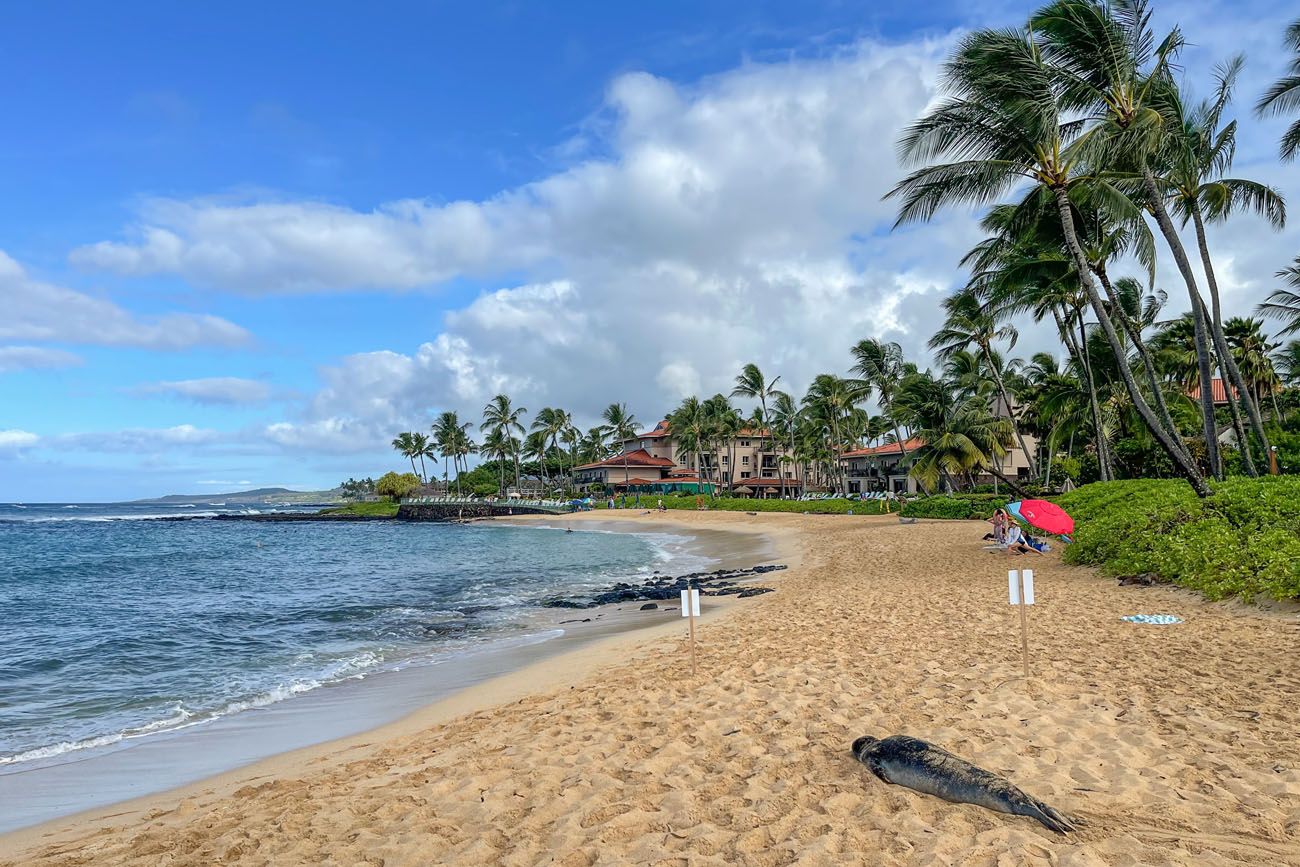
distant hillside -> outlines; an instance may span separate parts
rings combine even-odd
[[[161,497],[132,501],[141,504],[194,504],[225,503],[231,505],[280,505],[334,503],[341,501],[341,492],[337,489],[322,491],[301,492],[285,488],[261,488],[245,491],[222,493],[196,494],[174,494]]]

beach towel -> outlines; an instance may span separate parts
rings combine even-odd
[[[1149,614],[1138,614],[1125,616],[1120,619],[1129,622],[1156,625],[1169,625],[1183,622],[1182,618],[1173,615],[1161,614],[1147,615]]]

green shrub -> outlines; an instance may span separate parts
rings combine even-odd
[[[1263,594],[1279,599],[1300,598],[1300,476],[1251,478],[1236,477],[1212,485],[1213,496],[1199,500],[1184,481],[1147,479],[1088,484],[1056,500],[1075,520],[1074,543],[1065,549],[1066,562],[1099,566],[1107,574],[1119,576],[1153,573],[1163,579],[1196,590],[1214,600],[1238,595],[1248,600]]]
[[[908,517],[963,520],[986,520],[992,517],[995,510],[1018,498],[1013,494],[976,494],[937,495],[910,499],[904,507],[901,514]]]
[[[700,502],[711,510],[824,514],[846,514],[851,511],[855,515],[870,515],[887,514],[887,509],[897,512],[897,504],[886,505],[878,501],[851,501],[842,499],[815,501],[803,501],[779,499],[759,499],[718,497],[712,499],[707,495],[701,495]],[[682,510],[692,510],[698,508],[695,495],[665,495],[662,499],[667,509]],[[640,507],[633,507],[634,496],[628,496],[628,508],[654,509],[661,495],[642,493]],[[594,500],[596,508],[606,508],[606,498]],[[621,496],[616,498],[616,503],[622,503]]]

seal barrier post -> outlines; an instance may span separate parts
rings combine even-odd
[[[1025,679],[1030,677],[1027,631],[1027,621],[1026,606],[1034,604],[1033,570],[1024,570],[1023,575],[1020,570],[1009,570],[1008,574],[1009,586],[1009,604],[1017,605],[1019,609],[1022,643],[1023,670]]]
[[[692,677],[697,674],[696,644],[695,629],[695,618],[700,615],[699,600],[699,589],[691,589],[689,588],[681,591],[681,598],[682,616],[688,618],[689,624],[689,634],[691,665]]]

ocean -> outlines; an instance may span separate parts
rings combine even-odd
[[[308,698],[318,691],[396,671],[439,665],[450,658],[496,647],[549,642],[566,630],[539,616],[538,601],[663,572],[680,575],[710,562],[686,549],[684,537],[656,533],[563,532],[561,517],[549,528],[486,524],[253,522],[209,520],[242,508],[216,503],[198,507],[85,504],[0,504],[0,776],[83,760]]]

